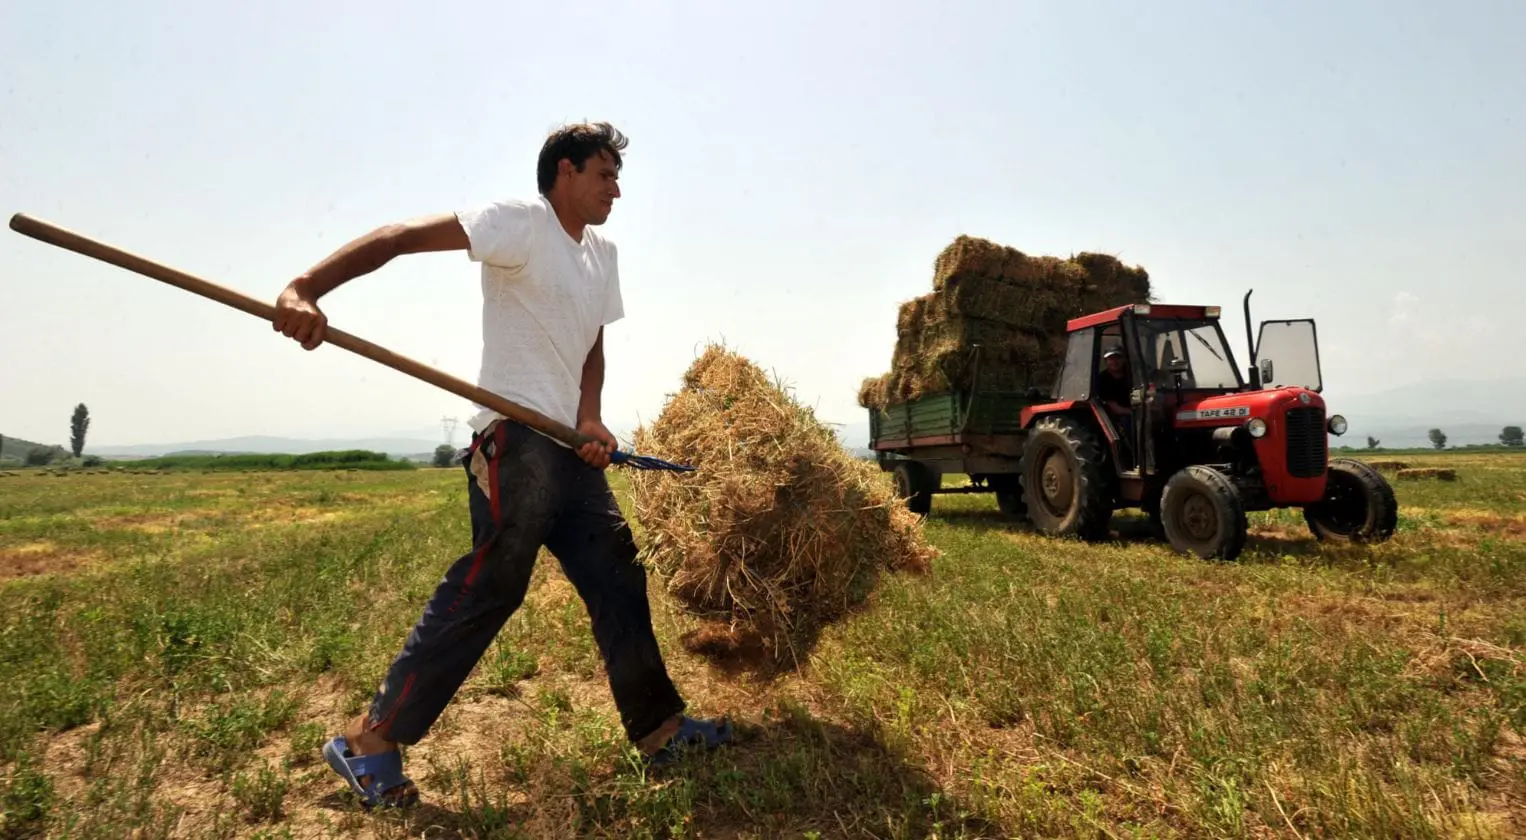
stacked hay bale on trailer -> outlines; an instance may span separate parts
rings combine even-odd
[[[900,304],[896,340],[889,372],[865,380],[858,396],[861,407],[880,410],[927,396],[969,389],[977,379],[984,390],[1026,390],[1030,387],[1048,388],[1066,353],[1066,321],[1079,315],[1126,304],[1147,302],[1150,297],[1149,277],[1143,268],[1127,266],[1106,254],[1082,253],[1068,259],[1029,256],[1013,248],[962,235],[941,252],[934,264],[933,291]]]
[[[933,263],[932,291],[900,305],[896,327],[897,336],[888,372],[863,380],[858,404],[870,411],[871,441],[882,454],[917,447],[918,459],[882,460],[882,466],[894,470],[897,487],[913,511],[925,514],[945,472],[969,474],[974,492],[994,491],[1004,511],[1019,513],[1015,482],[1022,406],[1047,400],[1067,354],[1067,321],[1081,315],[1123,305],[1150,302],[1149,273],[1103,253],[1080,253],[1071,257],[1035,256],[977,237],[961,235],[942,250]]]

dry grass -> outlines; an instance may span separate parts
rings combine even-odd
[[[925,571],[935,553],[921,535],[916,518],[891,493],[873,465],[851,458],[833,433],[752,362],[721,346],[711,344],[686,373],[682,390],[671,399],[653,424],[636,432],[638,450],[696,466],[696,473],[645,472],[632,475],[634,513],[645,531],[646,551],[679,600],[707,623],[687,639],[691,650],[721,655],[762,654],[770,664],[792,666],[800,661],[822,624],[840,617],[870,594],[881,569]]]

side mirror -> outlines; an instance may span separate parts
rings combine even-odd
[[[1259,360],[1262,383],[1267,383],[1273,381],[1273,361],[1269,358]]]

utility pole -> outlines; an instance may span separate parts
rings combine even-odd
[[[442,424],[445,434],[445,443],[454,446],[454,433],[458,422],[457,418],[445,416],[441,418]]]

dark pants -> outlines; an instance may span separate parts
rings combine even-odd
[[[1132,412],[1124,414],[1115,413],[1110,410],[1108,414],[1120,438],[1120,445],[1128,462],[1125,468],[1132,468],[1137,466],[1136,450],[1136,442],[1134,432],[1134,416]]]
[[[525,596],[539,549],[544,546],[553,554],[585,604],[625,732],[631,741],[639,740],[685,707],[668,675],[652,628],[644,568],[639,564],[633,536],[602,471],[586,463],[573,451],[513,421],[500,421],[487,437],[473,436],[473,448],[481,448],[492,493],[484,493],[467,465],[473,549],[450,566],[379,688],[370,709],[370,727],[389,740],[409,745],[419,742]]]

